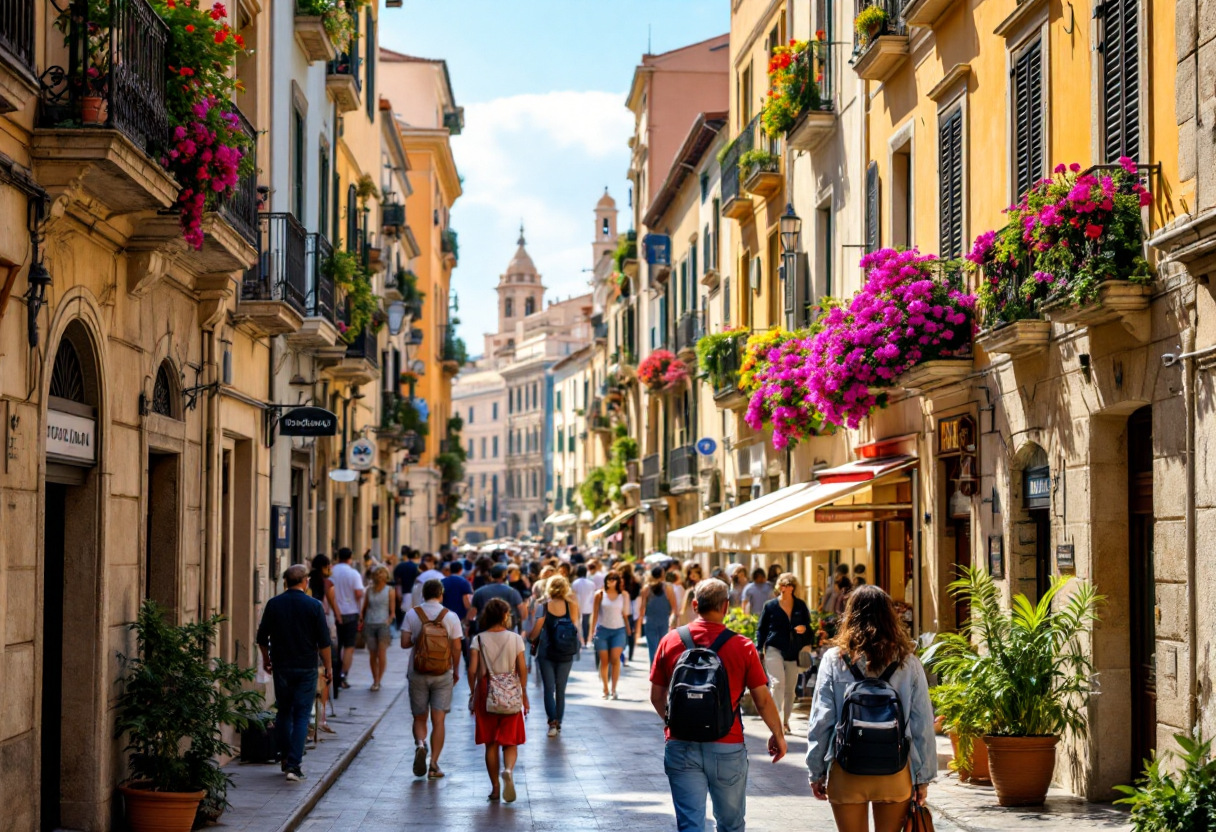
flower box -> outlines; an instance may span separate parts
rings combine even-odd
[[[337,56],[337,51],[324,26],[323,18],[319,15],[311,16],[296,15],[295,20],[295,36],[297,42],[310,62],[331,61]]]
[[[787,135],[787,144],[790,149],[801,151],[812,151],[818,148],[834,131],[836,127],[836,114],[830,110],[807,110],[800,115]]]
[[[1043,352],[1047,347],[1050,340],[1051,322],[1043,320],[1018,320],[1000,327],[981,332],[977,337],[975,343],[990,355],[1008,355],[1015,359]]]
[[[947,358],[930,360],[916,365],[896,378],[893,383],[893,387],[913,392],[923,393],[959,383],[973,373],[973,360],[969,357],[964,358]]]
[[[1065,299],[1044,305],[1043,310],[1049,321],[1087,326],[1093,326],[1118,320],[1135,335],[1141,332],[1146,335],[1148,309],[1153,289],[1150,284],[1118,280],[1108,280],[1098,286],[1095,298],[1091,302],[1074,305]]]
[[[871,40],[863,50],[854,57],[853,66],[858,75],[863,79],[881,82],[885,80],[907,60],[909,51],[909,38],[905,35],[881,35]]]
[[[783,187],[783,177],[778,171],[769,166],[763,165],[753,165],[749,171],[746,178],[741,185],[748,193],[768,199],[776,194]]]

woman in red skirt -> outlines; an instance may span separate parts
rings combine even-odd
[[[492,787],[488,800],[513,802],[517,796],[512,772],[517,759],[517,747],[525,742],[525,716],[530,709],[527,693],[527,672],[524,639],[511,629],[511,609],[506,601],[495,597],[487,603],[478,626],[479,634],[472,640],[468,678],[473,692],[477,744],[486,746],[485,760]],[[513,713],[492,713],[486,708],[491,676],[496,677],[496,692],[505,691],[504,701],[518,697],[518,710]],[[499,789],[500,746],[502,750],[501,793]],[[518,690],[511,679],[501,679],[512,675],[518,683]]]

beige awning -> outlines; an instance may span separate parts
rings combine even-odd
[[[623,511],[612,517],[610,521],[598,527],[587,532],[586,539],[589,542],[597,541],[609,534],[616,532],[622,523],[637,513],[638,508],[634,507]]]
[[[719,549],[714,531],[722,525],[752,513],[780,499],[788,489],[783,489],[740,504],[726,511],[685,527],[669,532],[667,536],[667,552],[672,555],[713,552]],[[811,483],[803,483],[790,488],[808,488]]]
[[[726,551],[756,553],[861,548],[867,545],[865,522],[856,521],[822,522],[816,519],[816,509],[832,505],[870,504],[873,488],[906,476],[906,470],[916,464],[916,459],[908,457],[897,457],[881,460],[863,460],[820,472],[815,482],[787,488],[775,493],[784,495],[760,510],[741,517],[715,530],[719,548]]]

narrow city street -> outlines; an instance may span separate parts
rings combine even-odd
[[[473,743],[473,720],[464,706],[468,691],[462,678],[441,760],[446,777],[435,782],[412,776],[413,746],[408,698],[400,697],[359,755],[299,828],[304,832],[407,832],[442,829],[446,832],[541,832],[545,830],[628,830],[632,832],[669,832],[676,827],[662,761],[663,742],[660,721],[649,706],[644,647],[639,646],[637,661],[623,672],[617,701],[602,701],[591,655],[584,653],[571,676],[563,731],[560,739],[548,739],[539,678],[534,673],[528,681],[532,712],[528,719],[528,741],[521,749],[516,779],[519,796],[514,804],[486,802],[490,787],[481,748]],[[831,809],[813,798],[806,784],[804,738],[791,736],[789,756],[773,766],[765,753],[766,728],[758,718],[744,717],[750,752],[748,830],[831,829]],[[805,719],[795,716],[795,731],[805,729]],[[942,821],[937,829],[954,829]]]

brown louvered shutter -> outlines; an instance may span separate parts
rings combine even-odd
[[[1103,39],[1101,45],[1103,72],[1103,97],[1104,151],[1105,161],[1112,162],[1122,156],[1138,159],[1140,138],[1139,75],[1139,37],[1138,24],[1139,0],[1108,0],[1099,6],[1098,13],[1102,17]]]
[[[1043,174],[1044,158],[1043,114],[1042,110],[1041,43],[1036,41],[1025,49],[1016,61],[1012,70],[1014,94],[1015,120],[1015,167],[1017,191],[1015,197],[1019,199]]]
[[[959,106],[941,122],[939,129],[940,235],[940,256],[944,259],[954,259],[962,256],[963,238],[963,203],[962,110]]]
[[[875,252],[880,246],[880,196],[879,192],[880,184],[877,162],[872,160],[867,165],[866,178],[866,244],[867,252]]]

